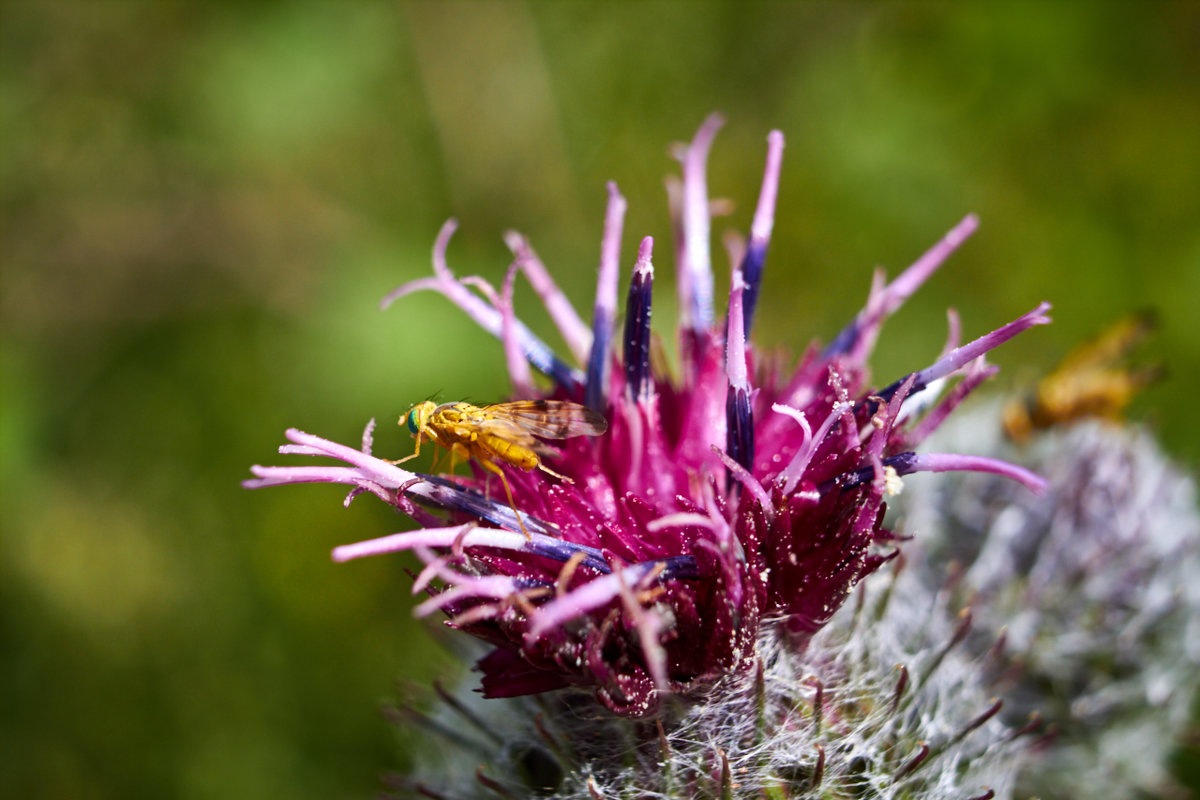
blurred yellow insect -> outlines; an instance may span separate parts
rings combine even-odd
[[[531,400],[476,406],[462,401],[438,405],[431,401],[425,401],[414,406],[400,421],[401,426],[406,424],[416,441],[414,453],[395,463],[401,463],[419,455],[422,441],[427,440],[450,451],[450,471],[460,462],[473,458],[484,468],[500,477],[519,525],[528,538],[528,533],[515,506],[510,486],[499,462],[528,471],[535,468],[566,481],[570,479],[550,469],[542,462],[542,458],[553,453],[553,449],[537,439],[564,439],[582,435],[597,436],[607,432],[607,422],[603,415],[587,407],[567,401]]]
[[[1003,411],[1003,429],[1010,439],[1017,442],[1026,442],[1034,431],[1068,423],[1086,417],[1117,419],[1139,390],[1162,375],[1162,367],[1152,366],[1135,369],[1119,363],[1154,327],[1153,315],[1147,311],[1122,318],[1091,340],[1071,351],[1053,371],[1040,380],[1029,397],[1010,402]]]

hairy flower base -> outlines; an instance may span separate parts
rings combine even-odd
[[[581,402],[604,414],[610,424],[606,435],[568,440],[552,460],[553,473],[520,470],[495,460],[507,479],[504,488],[476,462],[472,478],[416,474],[370,455],[370,427],[359,450],[291,430],[282,452],[333,457],[347,466],[255,468],[251,488],[298,482],[339,482],[373,494],[416,519],[422,529],[336,550],[335,559],[411,549],[427,563],[414,588],[430,594],[417,613],[445,612],[449,623],[493,647],[479,663],[486,697],[518,696],[571,686],[587,688],[610,710],[633,718],[654,713],[665,696],[706,697],[716,683],[753,670],[768,619],[791,648],[801,649],[831,619],[857,584],[898,553],[896,537],[883,526],[886,499],[910,472],[966,470],[998,473],[1038,492],[1043,482],[1029,471],[994,459],[913,451],[988,374],[985,353],[1027,328],[1047,322],[1046,304],[960,347],[955,318],[946,351],[934,364],[874,391],[868,383],[866,361],[883,322],[976,227],[970,216],[889,285],[878,275],[865,308],[823,351],[811,348],[795,366],[761,361],[748,340],[771,232],[783,144],[778,131],[768,137],[767,166],[749,240],[731,247],[734,265],[725,319],[714,315],[705,161],[721,119],[712,116],[682,153],[682,181],[671,186],[678,241],[679,377],[654,371],[650,357],[654,242],[642,240],[629,287],[621,353],[613,345],[625,200],[610,183],[592,325],[583,324],[523,238],[508,235],[515,259],[499,292],[480,278],[456,278],[445,261],[454,221],[444,226],[433,249],[434,276],[405,284],[385,298],[384,305],[417,290],[438,291],[501,340],[516,395]],[[514,317],[512,299],[516,273],[526,274],[581,368],[572,367]],[[534,387],[531,365],[554,383],[547,392]],[[938,397],[944,378],[962,376],[954,388]],[[512,505],[494,500],[511,487]]]
[[[1173,796],[1167,760],[1186,732],[1200,682],[1200,528],[1194,482],[1169,462],[1149,435],[1132,426],[1090,422],[1041,435],[1030,447],[1020,451],[999,436],[1000,409],[994,403],[971,411],[938,433],[937,439],[965,449],[1016,458],[1044,473],[1050,485],[1040,498],[1011,492],[1009,485],[986,476],[959,476],[913,488],[900,505],[910,524],[921,532],[912,569],[926,587],[944,585],[945,563],[959,565],[947,592],[950,602],[971,603],[978,631],[1004,630],[1005,650],[996,665],[1014,719],[1036,710],[1058,729],[1053,748],[1047,748],[1020,783],[1027,795],[1096,797]],[[963,646],[979,654],[991,644],[972,635]]]
[[[443,705],[433,718],[406,706],[389,711],[398,724],[417,724],[435,734],[436,754],[429,753],[416,777],[389,776],[389,786],[407,796],[478,798],[500,796],[623,800],[714,798],[920,797],[926,800],[1009,797],[1019,768],[1028,761],[1041,728],[1036,718],[1013,728],[1000,721],[1001,704],[986,679],[998,654],[973,655],[962,646],[970,620],[947,609],[936,592],[921,593],[919,584],[900,573],[872,575],[861,592],[799,651],[779,625],[763,627],[753,671],[726,677],[710,692],[688,704],[667,703],[655,724],[595,714],[590,698],[576,693],[486,703],[441,691]]]

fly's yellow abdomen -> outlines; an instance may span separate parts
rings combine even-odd
[[[499,460],[527,471],[539,466],[539,457],[530,449],[492,434],[481,434],[478,439],[478,444],[488,450]]]

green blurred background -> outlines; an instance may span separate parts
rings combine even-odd
[[[376,301],[397,284],[426,273],[436,228],[452,214],[463,222],[449,252],[453,268],[499,281],[508,260],[502,230],[524,231],[581,310],[590,308],[607,179],[615,179],[630,202],[622,261],[631,266],[638,238],[651,233],[660,241],[657,321],[667,331],[674,303],[663,176],[676,170],[667,143],[688,138],[709,111],[729,119],[712,152],[710,190],[739,204],[714,230],[748,228],[769,130],[788,136],[779,211],[757,339],[794,348],[833,334],[863,301],[874,265],[896,274],[969,211],[981,215],[982,229],[888,326],[874,365],[881,383],[932,360],[945,337],[944,308],[955,305],[971,338],[1049,299],[1057,321],[1002,348],[1000,388],[1019,385],[1113,318],[1140,307],[1156,307],[1163,325],[1146,352],[1171,370],[1135,407],[1185,464],[1200,460],[1194,379],[1200,360],[1200,9],[1195,5],[703,4],[45,3],[0,6],[0,162],[2,325],[0,780],[10,797],[350,798],[371,794],[383,769],[404,767],[411,738],[390,730],[376,712],[398,675],[421,686],[456,663],[412,615],[403,558],[331,565],[331,546],[398,530],[403,522],[369,498],[344,511],[340,489],[302,486],[250,493],[238,488],[251,463],[270,463],[288,425],[355,443],[367,418],[379,418],[376,452],[403,455],[412,444],[392,423],[412,402],[428,397],[494,399],[507,391],[500,348],[439,297],[418,294],[381,313]],[[536,329],[553,334],[523,285],[517,308]],[[718,253],[718,288],[729,271]]]

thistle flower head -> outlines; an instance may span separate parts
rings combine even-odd
[[[1023,330],[1047,322],[1046,304],[960,347],[955,323],[946,351],[930,366],[877,389],[870,386],[866,363],[883,322],[977,227],[970,215],[892,282],[877,279],[863,311],[823,349],[810,348],[794,366],[760,358],[749,340],[770,241],[783,147],[779,131],[768,135],[766,168],[749,238],[734,247],[729,301],[717,310],[709,244],[710,213],[705,178],[706,154],[722,121],[714,115],[682,151],[682,180],[672,192],[676,242],[678,376],[666,374],[652,359],[653,240],[642,239],[629,284],[621,346],[614,347],[625,201],[611,183],[591,326],[574,312],[528,243],[513,233],[506,238],[515,256],[499,292],[481,278],[459,278],[450,271],[445,254],[455,222],[445,224],[433,249],[433,276],[406,283],[384,298],[384,306],[420,289],[438,291],[500,340],[517,398],[548,398],[584,404],[608,418],[607,434],[566,440],[549,461],[552,471],[522,469],[503,461],[473,463],[473,477],[416,474],[370,454],[370,426],[359,449],[291,430],[281,452],[333,457],[345,466],[255,467],[251,488],[299,482],[338,482],[373,494],[416,519],[421,529],[338,548],[335,560],[410,549],[425,562],[414,589],[429,594],[416,613],[445,612],[449,625],[486,641],[492,650],[479,661],[485,697],[512,697],[572,686],[586,688],[615,713],[636,718],[654,712],[663,696],[702,697],[722,676],[752,673],[765,630],[799,650],[830,620],[854,587],[897,553],[897,537],[883,526],[886,499],[910,472],[966,470],[1001,474],[1039,492],[1043,482],[1029,471],[992,458],[916,452],[915,447],[990,373],[984,354]],[[514,315],[512,297],[517,272],[524,274],[542,300],[578,366],[559,356]],[[951,375],[962,377],[953,389],[928,400]],[[550,379],[546,391],[533,382],[531,367]]]

